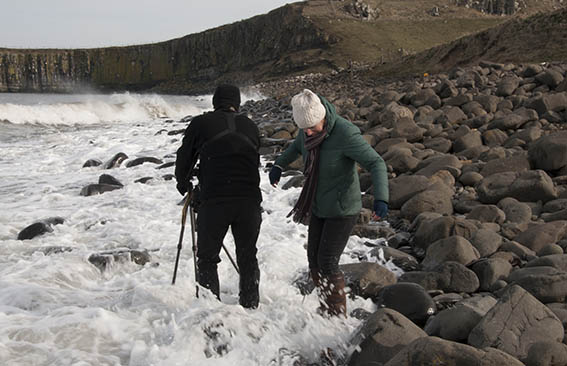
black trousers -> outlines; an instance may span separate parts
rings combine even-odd
[[[219,255],[221,250],[224,238],[230,225],[235,242],[236,250],[236,261],[240,270],[239,291],[239,301],[242,306],[249,308],[257,308],[259,300],[259,284],[260,274],[256,256],[257,252],[256,244],[260,230],[261,220],[261,208],[259,202],[254,199],[241,199],[222,202],[204,202],[199,208],[197,220],[197,231],[198,235],[197,246],[197,262],[198,272],[197,276],[199,284],[209,289],[218,297],[220,296],[217,265],[221,260]]]
[[[327,276],[340,273],[339,264],[340,257],[346,245],[351,232],[357,220],[357,216],[348,216],[329,218],[321,218],[311,215],[308,231],[308,244],[307,251],[309,266],[310,269],[317,269],[322,275]]]

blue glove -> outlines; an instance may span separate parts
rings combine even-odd
[[[275,165],[270,169],[269,176],[270,183],[272,186],[276,186],[279,182],[282,173],[282,169],[279,166]]]
[[[386,217],[388,213],[388,203],[385,202],[380,200],[375,200],[374,203],[373,208],[374,208],[373,212],[377,219],[382,219]]]

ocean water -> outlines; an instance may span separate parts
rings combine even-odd
[[[348,339],[361,322],[351,317],[346,320],[321,318],[314,310],[319,305],[314,293],[303,297],[293,283],[294,278],[307,267],[305,247],[307,228],[285,218],[299,194],[299,189],[284,190],[270,186],[265,171],[261,172],[264,214],[258,245],[258,257],[261,271],[260,307],[253,311],[238,306],[238,276],[224,252],[219,267],[222,302],[217,301],[204,289],[196,299],[189,219],[186,228],[176,285],[171,282],[181,223],[180,196],[175,188],[175,181],[163,179],[175,168],[159,169],[149,162],[129,169],[124,164],[108,171],[100,167],[81,168],[88,159],[108,160],[120,151],[132,158],[147,156],[173,161],[182,135],[169,135],[164,132],[184,128],[186,124],[177,121],[188,115],[196,115],[211,108],[211,95],[196,97],[127,94],[89,95],[0,94],[0,365],[131,365],[292,365],[297,354],[312,362],[318,362],[321,350],[330,347],[343,354],[350,353]],[[114,263],[102,272],[88,261],[90,254],[125,248],[151,251],[152,261],[142,267],[132,262]],[[53,227],[54,231],[31,240],[17,241],[17,234],[31,223],[54,216],[64,217],[65,223]],[[123,189],[88,197],[79,194],[83,186],[93,183],[104,173],[112,175],[124,184]],[[365,252],[364,239],[352,235],[340,263],[356,262],[359,255]],[[369,299],[348,299],[348,309],[361,308],[372,312],[376,307]],[[229,232],[224,245],[234,254],[234,243]],[[155,177],[146,184],[133,182],[140,177]],[[65,247],[66,251],[48,254],[51,247]],[[243,99],[260,99],[257,94]]]

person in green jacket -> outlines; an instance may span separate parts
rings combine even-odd
[[[307,251],[310,274],[317,288],[322,311],[330,316],[346,315],[346,307],[345,280],[338,263],[362,207],[360,187],[356,164],[357,162],[372,175],[374,197],[373,220],[379,220],[387,216],[389,195],[386,165],[381,157],[362,137],[359,128],[337,114],[334,106],[323,97],[306,89],[291,99],[294,121],[301,130],[294,141],[275,161],[269,173],[270,182],[274,187],[278,184],[283,170],[302,154],[306,179],[298,201],[288,216],[293,215],[294,221],[309,225]]]

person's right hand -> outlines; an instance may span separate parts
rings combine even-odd
[[[275,187],[279,182],[282,173],[282,169],[278,166],[274,165],[271,169],[269,173],[269,176],[270,184]]]
[[[176,187],[178,191],[181,195],[185,195],[187,192],[191,192],[193,188],[192,182],[188,182],[187,184],[183,184],[182,182],[178,182],[176,186]]]

